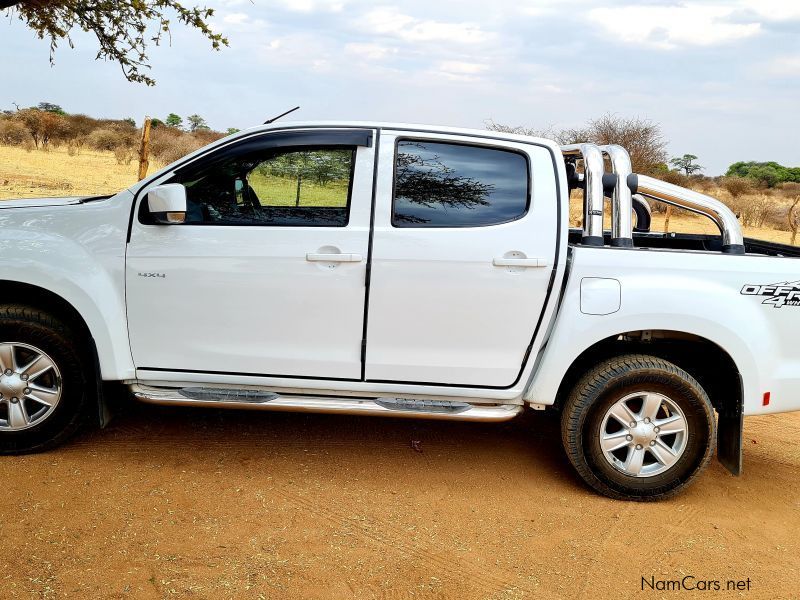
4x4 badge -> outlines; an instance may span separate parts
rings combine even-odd
[[[784,306],[800,306],[800,281],[762,285],[758,284],[748,284],[744,285],[740,293],[743,295],[762,296],[766,297],[761,303],[771,305],[775,308],[780,308]]]

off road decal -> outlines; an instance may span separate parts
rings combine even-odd
[[[800,306],[800,281],[762,285],[756,284],[748,284],[744,285],[740,293],[743,295],[762,296],[767,297],[761,302],[776,308],[781,308],[785,306]]]

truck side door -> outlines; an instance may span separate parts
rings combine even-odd
[[[127,307],[132,354],[141,378],[141,371],[176,371],[221,374],[360,379],[366,270],[374,164],[373,129],[313,130],[260,133],[219,149],[178,169],[172,178],[159,183],[176,182],[186,186],[188,202],[187,222],[179,225],[154,225],[147,220],[146,196],[142,193],[133,220],[126,261]]]
[[[369,296],[365,374],[368,381],[422,383],[503,388],[514,385],[531,348],[552,283],[559,229],[559,200],[552,156],[547,148],[529,144],[463,136],[383,131],[381,136]]]

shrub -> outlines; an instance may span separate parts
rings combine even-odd
[[[121,145],[114,149],[114,153],[117,163],[121,165],[122,164],[129,165],[132,161],[135,154],[133,149],[129,146]]]
[[[110,129],[96,129],[87,136],[87,145],[94,150],[103,151],[113,151],[122,144],[119,134],[115,131]]]
[[[740,220],[744,226],[763,227],[768,218],[772,213],[776,212],[776,206],[769,196],[762,194],[754,195],[740,196],[727,202],[728,205]]]
[[[182,135],[177,137],[166,137],[151,145],[151,154],[155,159],[164,164],[169,164],[176,161],[203,146],[190,136],[186,135]]]
[[[657,172],[654,176],[668,183],[685,187],[690,187],[691,179],[679,171],[671,170],[663,170]]]
[[[734,199],[738,199],[741,196],[752,192],[753,188],[752,180],[744,177],[736,176],[728,176],[723,178],[722,179],[722,186]]]
[[[108,128],[103,128],[94,130],[87,136],[86,141],[89,147],[99,151],[109,151],[113,152],[120,148],[133,148],[136,144],[136,131],[125,128],[118,128],[112,127]]]
[[[23,146],[27,141],[33,142],[30,134],[27,128],[23,123],[10,119],[2,119],[0,122],[0,144],[15,146]]]

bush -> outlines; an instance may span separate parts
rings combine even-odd
[[[135,147],[136,141],[136,137],[135,130],[131,130],[114,128],[103,128],[94,130],[87,136],[86,141],[87,145],[94,150],[115,152],[118,148],[124,148],[129,149]]]
[[[120,137],[116,131],[109,129],[96,129],[87,136],[87,145],[94,150],[103,151],[113,151],[122,144]]]
[[[752,180],[744,177],[736,176],[728,176],[721,179],[722,186],[734,199],[738,199],[741,196],[752,192],[753,188]]]
[[[743,225],[757,227],[763,227],[768,218],[779,209],[769,196],[762,194],[750,195],[734,198],[726,203],[740,220]]]
[[[167,137],[156,142],[151,145],[151,156],[163,164],[169,164],[180,159],[203,146],[190,136],[186,135],[182,135],[177,137]]]
[[[655,172],[655,177],[669,183],[680,186],[689,188],[691,183],[691,179],[679,171],[671,170],[662,171]]]
[[[127,165],[131,164],[135,154],[133,148],[126,146],[121,145],[114,149],[114,153],[117,163],[121,165],[123,164]]]
[[[785,197],[793,201],[797,196],[800,196],[800,183],[794,182],[788,182],[780,185],[779,188],[779,192]]]
[[[24,146],[26,142],[33,142],[30,134],[27,128],[23,123],[10,119],[2,119],[0,122],[0,144],[15,146]]]

